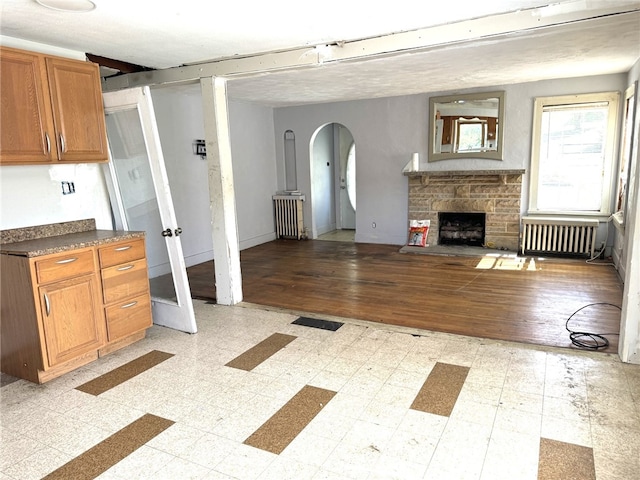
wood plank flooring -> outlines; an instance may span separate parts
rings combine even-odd
[[[572,313],[588,304],[602,302],[621,305],[622,284],[613,266],[588,264],[583,260],[514,258],[498,257],[474,257],[401,254],[398,246],[324,241],[279,240],[241,251],[244,300],[251,303],[303,312],[346,317],[449,333],[551,346],[571,347],[565,322]],[[595,333],[619,333],[620,310],[611,306],[597,305],[585,309],[575,315],[569,326],[573,330]],[[188,268],[193,298],[215,298],[213,261]],[[610,345],[604,352],[617,352],[618,335],[607,335]]]

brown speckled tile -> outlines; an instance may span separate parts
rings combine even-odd
[[[97,477],[172,425],[173,421],[150,414],[146,414],[51,473],[43,478],[49,480],[89,480]]]
[[[0,388],[19,380],[19,379],[10,375],[4,373],[0,373]]]
[[[118,385],[151,368],[173,356],[172,354],[156,350],[154,350],[105,374],[75,388],[76,389],[96,396]]]
[[[538,480],[553,480],[557,479],[568,480],[595,480],[596,478],[593,454],[592,448],[582,446],[549,439],[541,438],[540,445],[538,475]]]
[[[468,367],[447,364],[437,362],[411,405],[411,409],[443,416],[449,416],[454,406],[469,371]]]
[[[332,399],[336,392],[308,385],[303,388],[277,412],[249,437],[243,443],[279,455],[324,407]]]
[[[279,333],[275,333],[234,359],[227,363],[226,366],[248,371],[254,368],[290,343],[298,337]]]

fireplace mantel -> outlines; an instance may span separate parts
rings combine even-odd
[[[462,176],[469,177],[480,177],[495,176],[496,180],[503,184],[507,184],[507,177],[513,175],[522,175],[527,171],[523,169],[508,169],[494,170],[462,170],[440,171],[425,171],[427,170],[409,171],[403,172],[404,175],[410,177],[419,177],[422,184],[427,186],[430,177],[458,177]]]

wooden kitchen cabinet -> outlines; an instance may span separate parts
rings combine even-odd
[[[88,62],[56,57],[4,47],[0,47],[0,66],[1,100],[0,165],[70,163],[100,162],[108,160],[106,131],[98,65]]]
[[[43,320],[44,338],[48,365],[52,367],[81,356],[102,346],[104,342],[104,329],[100,322],[101,314],[100,310],[101,306],[97,301],[98,283],[94,274],[90,274],[39,287],[40,305]]]
[[[443,121],[442,145],[448,145],[452,143],[452,137],[451,133],[452,129],[452,117],[448,116],[444,116],[446,117],[442,117]]]
[[[152,325],[151,304],[144,239],[140,238],[116,243],[112,243],[98,248],[99,260],[101,271],[103,305],[105,305],[105,314],[107,337],[108,344],[100,352],[107,352],[119,347],[130,339],[135,341],[140,333],[144,336],[144,331]]]
[[[1,350],[2,371],[11,375],[41,383],[98,358],[98,349],[105,344],[105,325],[100,294],[98,264],[94,248],[82,248],[54,254],[32,257],[13,255],[0,255],[2,274],[0,278],[2,309],[1,338]]]
[[[4,373],[39,383],[43,383],[143,338],[147,329],[152,325],[151,303],[145,250],[144,237],[134,237],[81,248],[69,248],[60,253],[29,255],[34,242],[24,242],[26,248],[3,245],[3,252],[0,256],[0,304],[2,320],[0,324],[0,365]]]

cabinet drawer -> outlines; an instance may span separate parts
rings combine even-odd
[[[150,296],[145,294],[106,308],[106,317],[108,341],[111,342],[120,338],[150,327],[152,323]]]
[[[108,304],[140,294],[148,292],[149,286],[146,260],[142,259],[103,269],[101,272],[104,304]]]
[[[54,257],[41,260],[35,262],[37,274],[38,283],[42,284],[67,278],[93,273],[95,268],[93,250],[86,250],[82,251],[71,251],[65,254],[57,255]]]
[[[100,267],[104,268],[144,258],[145,254],[144,239],[135,239],[127,242],[121,242],[116,244],[103,246],[98,249],[99,253]]]

